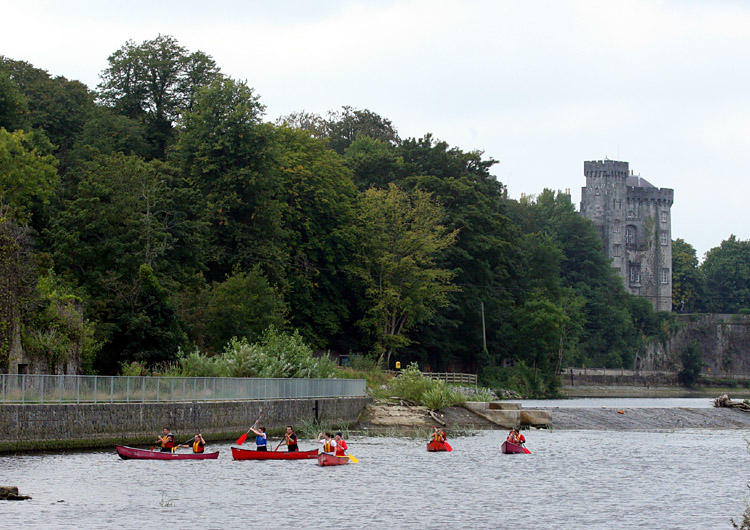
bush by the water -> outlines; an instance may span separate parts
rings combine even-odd
[[[413,402],[426,407],[432,410],[436,410],[463,403],[470,400],[489,400],[495,395],[485,388],[474,391],[470,397],[458,388],[449,385],[443,381],[432,379],[423,375],[419,369],[417,363],[411,363],[407,368],[400,372],[398,376],[391,379],[387,384],[382,386],[374,392],[377,397],[390,398],[395,397]]]
[[[176,364],[168,366],[158,375],[193,377],[254,377],[277,378],[324,378],[335,377],[339,371],[336,363],[326,357],[314,357],[312,349],[306,344],[298,332],[286,333],[271,327],[263,333],[259,342],[251,343],[245,338],[231,338],[221,355],[209,356],[197,350],[187,354],[181,353]],[[121,367],[123,375],[143,375],[143,366],[132,363]]]

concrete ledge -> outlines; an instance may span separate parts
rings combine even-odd
[[[200,431],[214,441],[231,439],[246,431],[262,411],[264,424],[270,431],[283,429],[285,425],[316,419],[335,424],[354,424],[368,401],[365,397],[355,398],[336,398],[236,401],[220,402],[63,404],[39,405],[0,405],[0,452],[7,451],[87,448],[112,446],[117,443],[151,443],[164,426],[171,428],[179,442]]]
[[[492,401],[494,402],[489,402],[488,407],[491,410],[521,410],[521,405],[520,403],[500,401]]]
[[[549,411],[529,409],[520,411],[520,422],[522,425],[541,426],[549,426],[552,422]]]

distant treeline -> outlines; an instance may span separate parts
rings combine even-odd
[[[300,335],[314,350],[370,355],[392,366],[396,359],[436,370],[479,370],[487,381],[521,376],[544,390],[560,365],[629,366],[645,340],[669,333],[670,315],[654,313],[646,300],[628,295],[607,261],[591,223],[577,214],[569,196],[548,190],[516,202],[490,171],[495,162],[478,151],[466,152],[426,134],[420,138],[400,138],[394,124],[374,112],[346,107],[323,116],[302,112],[268,123],[259,97],[248,84],[223,74],[208,54],[186,50],[173,37],[161,36],[141,43],[128,42],[110,56],[96,91],[18,60],[0,58],[0,372],[6,369],[12,343],[18,336],[27,354],[54,369],[73,355],[84,371],[111,374],[134,360],[150,366],[176,361],[178,354],[220,354],[233,336],[257,341],[268,327]],[[698,267],[694,249],[679,239],[675,244],[675,307],[684,310],[738,311],[747,301],[748,243],[729,238]],[[497,368],[513,363],[515,372]]]

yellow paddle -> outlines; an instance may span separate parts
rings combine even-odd
[[[352,463],[358,463],[359,461],[357,458],[352,455],[348,454],[344,455],[349,458]]]

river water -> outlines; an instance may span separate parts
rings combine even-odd
[[[750,431],[718,431],[631,432],[534,430],[526,432],[529,455],[502,455],[498,449],[505,433],[493,430],[449,439],[453,453],[428,453],[422,440],[404,438],[354,437],[349,440],[350,452],[361,462],[345,466],[319,468],[314,460],[277,462],[232,461],[228,444],[210,446],[222,452],[217,461],[123,461],[112,451],[0,456],[0,485],[17,485],[21,493],[33,496],[31,501],[0,503],[0,527],[153,528],[301,527],[494,528],[729,528],[730,517],[738,518],[744,510],[750,477],[750,461],[745,440]],[[301,441],[301,449],[314,448],[312,441]]]

